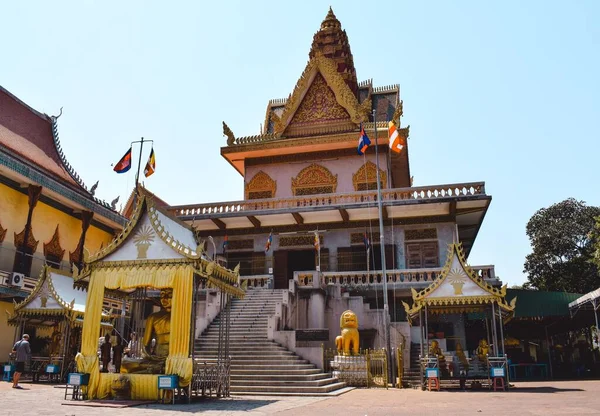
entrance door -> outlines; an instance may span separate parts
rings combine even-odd
[[[309,250],[288,251],[288,258],[287,271],[288,279],[293,279],[293,273],[296,271],[312,271],[316,270],[316,254],[315,250]]]
[[[275,251],[273,254],[274,260],[273,270],[274,278],[274,289],[286,289],[289,287],[287,274],[288,266],[288,251]]]

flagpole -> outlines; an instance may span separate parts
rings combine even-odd
[[[136,175],[135,184],[136,182],[136,187],[137,189],[139,179],[139,175],[141,166],[141,160],[143,148],[144,140],[144,139],[142,136],[140,143],[141,143],[140,154],[139,153],[138,167]]]
[[[380,174],[378,148],[378,138],[376,122],[376,111],[374,108],[373,112],[374,134],[375,140],[377,193],[379,223],[380,239],[381,261],[383,284],[384,316],[384,333],[388,366],[388,373],[393,374],[392,368],[391,353],[390,325],[388,299],[387,284],[386,261],[385,255],[383,214],[380,180]],[[395,383],[395,380],[390,380],[394,383]]]

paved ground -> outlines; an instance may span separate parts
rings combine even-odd
[[[600,381],[578,381],[568,382],[516,383],[517,388],[508,393],[442,391],[438,392],[425,392],[414,390],[402,390],[358,389],[337,397],[326,398],[306,397],[287,397],[241,396],[223,400],[208,400],[188,405],[146,405],[124,409],[62,406],[64,390],[45,385],[24,384],[25,390],[13,390],[10,383],[0,382],[0,415],[24,416],[29,415],[126,415],[130,416],[147,415],[183,415],[195,413],[212,416],[263,415],[321,415],[332,416],[425,415],[455,416],[484,415],[550,416],[555,415],[571,415],[575,416],[600,415]]]

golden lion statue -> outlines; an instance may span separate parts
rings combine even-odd
[[[346,310],[341,314],[340,321],[341,335],[336,337],[336,346],[338,354],[349,355],[357,355],[359,352],[359,342],[358,321],[356,314],[350,310]]]

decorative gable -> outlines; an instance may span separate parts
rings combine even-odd
[[[262,171],[260,171],[245,185],[245,199],[253,199],[274,198],[276,193],[276,187],[277,189],[276,181],[272,179],[269,175]]]
[[[350,129],[354,127],[349,114],[344,107],[337,102],[335,94],[327,84],[320,72],[317,72],[313,81],[293,117],[284,134],[289,136],[301,134],[303,128],[317,124],[320,126],[326,125],[332,127],[346,127]]]
[[[360,167],[357,172],[353,174],[353,184],[355,191],[361,191],[368,190],[377,189],[377,168],[375,163],[368,161]],[[387,187],[387,173],[381,169],[379,170],[380,176],[381,188],[384,189]]]

